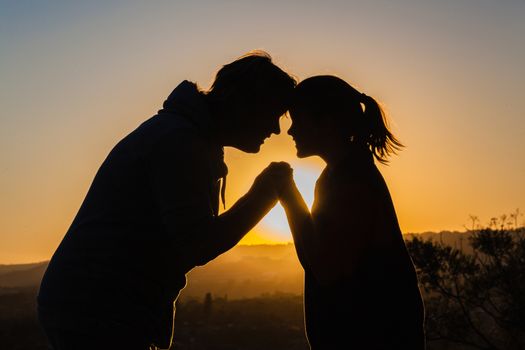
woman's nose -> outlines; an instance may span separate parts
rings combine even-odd
[[[280,127],[278,122],[273,126],[272,130],[272,134],[273,133],[277,135],[281,134],[280,133]]]

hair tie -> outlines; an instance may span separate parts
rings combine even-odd
[[[368,98],[368,97],[365,93],[361,93],[360,96],[360,101],[364,103]]]

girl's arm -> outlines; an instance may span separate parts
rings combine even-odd
[[[314,259],[312,248],[316,246],[314,239],[315,236],[312,219],[309,209],[302,196],[298,190],[291,174],[288,181],[279,191],[279,199],[285,210],[299,260],[304,269],[310,268]]]
[[[320,284],[328,285],[351,276],[366,249],[367,239],[371,233],[370,208],[368,198],[363,198],[366,191],[354,186],[346,188],[341,188],[333,203],[322,203],[330,206],[329,210],[325,210],[322,218],[313,217],[292,178],[279,192],[279,198],[285,210],[296,248],[299,260],[304,268],[310,270]]]

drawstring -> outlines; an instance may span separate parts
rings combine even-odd
[[[223,205],[223,209],[225,209],[225,200],[226,182],[226,174],[223,176],[222,177],[220,194],[221,196],[221,200]]]
[[[152,344],[149,346],[149,350],[169,350],[172,348],[173,344],[174,333],[175,323],[176,305],[174,301],[173,303],[172,316],[171,328],[171,332],[169,340],[168,348],[162,348],[158,347],[154,344]],[[176,299],[178,299],[178,294],[177,297]]]
[[[224,210],[226,208],[225,203],[226,179],[228,172],[228,168],[224,160],[224,148],[220,147],[217,152],[216,157],[212,162],[214,163],[212,166],[212,174],[215,174],[216,178],[218,177],[221,181],[220,190],[220,195]],[[218,207],[216,213],[218,216]]]

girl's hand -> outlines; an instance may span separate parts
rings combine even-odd
[[[252,188],[272,195],[276,200],[288,185],[289,187],[291,180],[293,183],[293,171],[290,165],[286,162],[273,162],[256,177]]]

